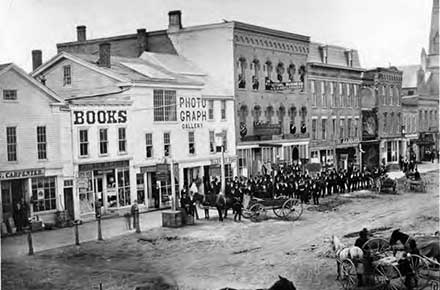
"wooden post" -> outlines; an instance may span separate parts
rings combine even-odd
[[[139,213],[139,209],[137,206],[135,209],[135,216],[134,214],[136,229],[136,233],[140,233],[141,232],[140,227]]]
[[[74,223],[75,229],[75,245],[80,245],[79,238],[79,227],[78,229],[79,224],[78,221],[75,221],[75,225]]]
[[[101,223],[101,218],[100,214],[97,218],[98,230],[98,240],[103,240],[102,236]]]
[[[102,283],[101,281],[99,284],[99,289],[102,290],[103,290]]]
[[[28,230],[28,241],[29,251],[29,255],[33,255],[34,254],[33,243],[31,230]]]

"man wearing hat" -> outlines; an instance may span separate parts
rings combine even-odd
[[[368,259],[367,259],[365,251],[364,252],[364,257],[361,261],[361,265],[357,265],[358,269],[358,286],[361,287],[365,282],[365,277],[362,277],[368,272],[369,266]],[[363,228],[359,233],[359,238],[357,238],[355,242],[355,246],[358,247],[364,251],[363,246],[368,240],[368,236],[369,234],[367,229]]]
[[[368,240],[368,230],[365,228],[363,228],[362,231],[359,232],[359,238],[357,238],[355,242],[355,246],[360,248],[363,249],[362,247]]]

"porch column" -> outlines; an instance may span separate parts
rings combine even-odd
[[[129,172],[130,190],[130,204],[134,204],[134,200],[137,200],[137,186],[136,171],[134,167],[135,166],[129,166]],[[145,192],[145,189],[144,190]]]
[[[147,172],[143,173],[144,192],[144,196],[145,202],[146,207],[149,208],[149,190],[147,177],[147,173],[145,173]]]

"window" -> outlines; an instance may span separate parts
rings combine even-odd
[[[154,90],[154,101],[153,99],[154,105],[154,121],[177,121],[176,106],[176,91],[164,90]]]
[[[316,88],[315,85],[316,85],[314,80],[313,79],[310,83],[311,85],[312,101],[312,106],[316,106],[317,104],[316,92]]]
[[[214,118],[214,100],[208,100],[208,120],[213,120]]]
[[[152,158],[153,156],[153,148],[152,133],[147,133],[146,135],[145,133],[146,147],[146,158]]]
[[[352,137],[351,132],[352,134],[352,120],[350,117],[347,121],[347,137]]]
[[[222,143],[224,150],[225,153],[227,150],[227,131],[225,130],[222,131],[223,137],[223,145]]]
[[[352,105],[352,101],[351,88],[351,84],[346,84],[346,89],[347,101],[346,105],[347,107],[351,107]]]
[[[321,83],[321,93],[322,103],[322,107],[325,108],[327,107],[327,100],[326,87],[326,83],[327,82],[323,81]]]
[[[226,102],[227,101],[223,100],[221,102],[221,118],[222,120],[226,120]]]
[[[64,86],[69,85],[71,85],[71,67],[70,65],[67,65],[63,66],[63,84]]]
[[[254,90],[258,90],[259,88],[259,73],[260,65],[259,61],[255,59],[253,62],[252,61],[251,68],[253,73],[252,78],[252,89]]]
[[[99,145],[100,151],[99,151],[101,155],[108,154],[108,130],[104,128],[100,129],[99,130]]]
[[[342,107],[343,105],[343,84],[341,83],[339,83],[339,88],[338,92],[339,98],[339,107]]]
[[[17,100],[17,90],[3,90],[3,99],[6,100],[10,101],[11,100]]]
[[[321,122],[321,130],[322,134],[321,138],[324,140],[327,139],[326,131],[326,127],[327,119],[322,119]]]
[[[344,119],[340,119],[340,126],[339,124],[340,128],[340,137],[338,138],[342,138],[340,139],[344,138],[344,133],[345,121]]]
[[[354,127],[354,137],[356,138],[358,137],[358,133],[359,119],[355,118],[354,121],[354,125],[353,123]]]
[[[240,58],[238,61],[238,88],[245,88],[246,86],[246,74],[245,76],[246,61],[244,58]]]
[[[46,127],[44,126],[38,126],[37,129],[37,149],[38,159],[41,160],[47,159],[47,148],[46,131]]]
[[[312,119],[312,139],[315,140],[317,139],[317,119]]]
[[[211,153],[214,153],[215,151],[215,135],[214,131],[209,131],[209,149]]]
[[[8,161],[17,161],[17,144],[16,127],[8,127],[6,128],[7,150],[7,155]]]
[[[337,135],[336,123],[336,119],[334,119],[336,118],[332,119],[332,138],[335,139]]]
[[[118,128],[118,149],[120,153],[125,153],[126,151],[127,144],[126,135],[126,128]]]
[[[89,146],[88,139],[88,130],[86,129],[80,129],[79,132],[80,156],[85,157],[83,156],[88,156],[88,144]]]
[[[195,139],[194,132],[192,131],[190,132],[188,132],[188,138],[189,150],[189,154],[195,154]]]
[[[31,181],[32,185],[32,189],[33,211],[36,212],[51,210],[56,210],[56,186],[55,177],[41,177],[39,178],[32,178]]]
[[[387,132],[387,112],[384,112],[383,115],[384,116],[383,119],[383,132]]]
[[[354,85],[353,88],[353,96],[354,102],[353,107],[359,107],[358,89],[358,85]]]
[[[168,157],[169,156],[170,156],[171,143],[170,140],[170,133],[164,133],[163,137],[164,139],[164,156]]]
[[[389,89],[389,104],[392,105],[393,105],[394,101],[394,90],[393,86],[390,86]]]
[[[333,82],[331,82],[329,83],[330,87],[331,102],[331,106],[333,107],[336,107],[336,100],[335,87],[335,83]]]
[[[117,180],[118,192],[119,206],[126,206],[131,204],[130,195],[130,185],[129,174],[129,170],[128,168],[120,169],[118,167],[117,172],[118,170],[117,175],[118,176]]]

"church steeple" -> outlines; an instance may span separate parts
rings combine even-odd
[[[431,19],[431,28],[429,38],[429,55],[438,55],[439,53],[439,0],[433,0],[433,5]]]

